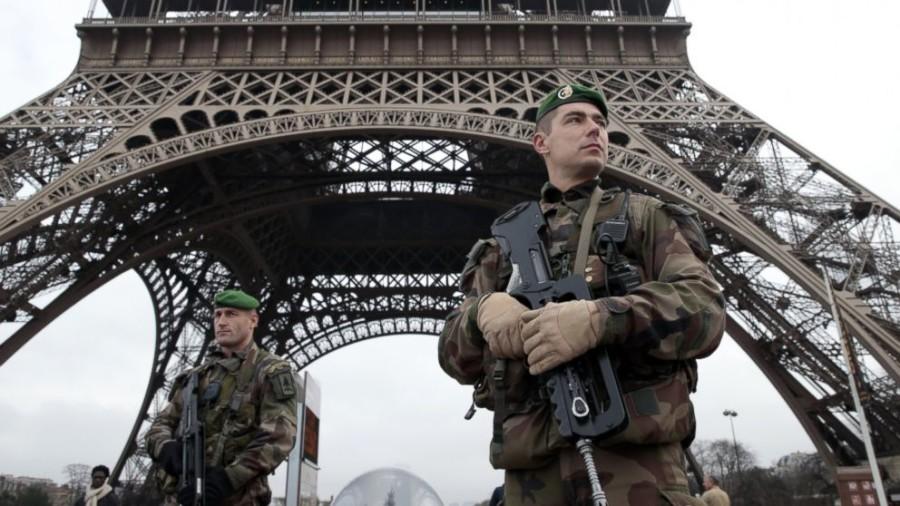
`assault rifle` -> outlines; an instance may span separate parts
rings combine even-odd
[[[548,393],[561,435],[574,442],[584,460],[593,491],[594,503],[600,505],[606,505],[605,495],[600,487],[599,477],[593,459],[591,439],[608,437],[624,429],[628,420],[618,379],[605,349],[599,347],[541,376]],[[492,234],[499,244],[503,254],[509,259],[513,271],[507,292],[532,310],[550,303],[593,298],[588,284],[581,273],[575,273],[554,281],[543,238],[547,225],[538,202],[522,202],[494,221],[491,228]]]
[[[192,490],[190,506],[205,506],[204,488],[205,484],[205,462],[203,426],[199,419],[199,386],[198,373],[194,372],[190,376],[188,381],[182,392],[182,414],[178,429],[178,434],[182,441],[182,473],[180,477],[178,489],[180,497],[184,489]]]

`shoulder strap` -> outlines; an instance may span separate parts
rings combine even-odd
[[[603,191],[597,185],[593,192],[587,209],[582,218],[579,238],[573,272],[582,276],[585,271],[591,235],[593,228],[593,223]]]
[[[495,396],[493,423],[493,432],[490,447],[491,454],[499,456],[503,449],[504,440],[503,433],[503,424],[508,415],[506,401],[506,387],[505,376],[507,364],[507,359],[496,359],[496,361],[491,380],[494,384],[494,398]]]
[[[232,413],[236,413],[240,408],[245,393],[255,374],[257,367],[261,365],[262,359],[257,364],[256,359],[258,348],[253,348],[244,360],[238,373],[235,388],[232,393],[229,403],[229,408]]]

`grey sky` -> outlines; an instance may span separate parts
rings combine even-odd
[[[900,4],[892,0],[870,0],[847,9],[848,2],[829,0],[681,0],[682,11],[694,25],[688,44],[693,66],[707,82],[892,203],[900,203],[899,102],[892,91],[900,73],[892,58],[900,26]],[[116,280],[64,314],[0,369],[0,473],[46,477],[63,482],[62,466],[74,462],[115,464],[143,395],[152,356],[153,322],[149,299],[136,276],[129,274]],[[321,497],[335,494],[355,476],[373,467],[394,466],[408,469],[432,484],[445,502],[484,499],[502,478],[486,464],[491,416],[482,410],[469,423],[461,420],[470,400],[470,389],[458,386],[439,371],[435,357],[436,338],[406,336],[361,343],[330,355],[309,367],[322,387],[322,409],[319,489]],[[736,409],[735,433],[754,450],[763,465],[793,450],[812,450],[812,444],[769,383],[732,341],[726,338],[717,354],[701,362],[699,393],[695,396],[701,440],[732,436],[728,422],[721,414],[724,408]],[[6,70],[0,95],[0,113],[11,111],[61,81],[74,67],[79,43],[72,26],[86,12],[88,1],[35,0],[5,3],[0,22],[0,61]],[[8,325],[0,325],[0,340],[12,332]]]

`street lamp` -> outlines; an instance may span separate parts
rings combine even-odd
[[[738,473],[740,473],[740,462],[738,453],[738,449],[735,435],[733,419],[739,414],[736,411],[728,409],[723,411],[723,415],[729,418],[731,425],[732,434],[733,438],[733,443],[735,458],[735,464],[737,468]]]

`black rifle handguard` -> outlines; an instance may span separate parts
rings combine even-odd
[[[199,374],[195,371],[190,374],[188,381],[182,391],[182,414],[178,430],[178,434],[182,441],[182,471],[179,482],[179,492],[189,488],[194,494],[189,494],[190,500],[189,506],[205,506],[205,444],[202,424],[199,418]]]

